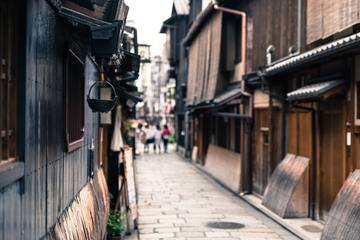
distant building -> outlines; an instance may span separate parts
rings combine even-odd
[[[137,86],[140,93],[141,91],[143,98],[143,102],[139,103],[137,106],[137,117],[141,119],[146,119],[147,116],[152,116],[153,112],[152,113],[153,109],[151,108],[150,101],[152,99],[151,82],[152,73],[151,58],[151,46],[146,44],[139,44],[139,54],[141,58],[140,71],[139,75],[139,79],[137,82]]]
[[[186,143],[185,135],[187,118],[186,114],[185,105],[187,78],[187,52],[182,43],[182,41],[188,30],[188,26],[189,10],[190,8],[188,0],[173,0],[173,6],[170,18],[164,21],[162,26],[160,32],[166,34],[166,44],[164,58],[169,62],[170,68],[167,75],[169,86],[175,85],[176,92],[172,93],[171,87],[169,89],[167,95],[168,97],[174,95],[173,99],[175,100],[175,108],[171,110],[174,115],[175,133],[177,144],[177,150],[185,155],[189,150]],[[172,104],[170,98],[166,105]]]

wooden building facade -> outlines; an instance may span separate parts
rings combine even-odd
[[[284,117],[281,113],[281,102],[270,98],[269,88],[262,88],[261,81],[258,77],[257,71],[266,65],[269,57],[274,60],[288,56],[289,52],[293,53],[300,49],[298,37],[299,21],[303,21],[299,16],[299,11],[304,11],[297,1],[282,0],[275,3],[267,1],[221,1],[217,4],[212,3],[193,20],[191,28],[184,42],[189,48],[189,59],[187,101],[189,111],[192,115],[191,130],[192,139],[191,146],[195,146],[196,160],[206,166],[207,158],[211,158],[209,147],[214,145],[238,154],[238,164],[229,168],[237,170],[238,177],[231,181],[238,181],[237,192],[252,192],[260,196],[263,195],[269,179],[273,171],[284,155],[284,151],[281,147],[282,134],[281,129]],[[280,29],[281,33],[271,31],[273,27]],[[218,162],[217,167],[228,160],[223,159]],[[252,84],[244,85],[244,79]]]
[[[306,0],[294,5],[294,1],[281,1],[281,7],[277,12],[277,16],[284,14],[289,21],[285,23],[275,23],[270,20],[271,24],[281,30],[288,28],[279,38],[271,31],[272,37],[260,39],[271,39],[268,43],[262,45],[254,40],[253,49],[267,45],[273,45],[270,49],[275,51],[259,53],[253,52],[252,59],[261,58],[263,62],[248,69],[250,72],[245,76],[247,87],[254,91],[254,109],[252,173],[252,192],[264,197],[264,204],[280,215],[280,211],[267,204],[274,200],[269,192],[280,191],[279,177],[284,181],[291,180],[291,166],[298,162],[297,158],[288,161],[290,154],[310,160],[304,162],[307,166],[303,168],[302,176],[295,185],[291,194],[306,204],[295,203],[288,211],[296,217],[310,217],[321,222],[334,222],[340,212],[329,214],[336,197],[338,200],[337,208],[342,197],[338,194],[348,176],[358,168],[359,157],[357,153],[358,146],[357,121],[357,85],[359,62],[358,28],[359,20],[357,16],[358,10],[354,10],[353,5],[358,3],[343,1],[318,1]],[[295,52],[275,52],[279,47],[284,49],[296,46]],[[254,18],[253,35],[265,33],[254,24],[258,19]],[[346,218],[350,225],[359,218],[355,214]],[[290,164],[278,164],[285,158]],[[268,96],[256,96],[261,91]],[[257,107],[258,104],[268,106],[261,109]],[[344,230],[340,230],[334,234],[339,234]],[[354,205],[353,211],[359,208]],[[266,104],[259,104],[265,100]],[[264,148],[267,154],[263,154]]]
[[[170,66],[170,70],[168,72],[168,79],[175,79],[176,85],[176,92],[175,119],[175,133],[177,145],[177,150],[185,156],[187,149],[185,137],[186,125],[185,102],[186,96],[187,74],[187,67],[188,57],[186,49],[182,44],[182,41],[188,30],[189,5],[187,0],[174,0],[171,15],[171,17],[164,21],[162,26],[160,32],[166,34],[167,38],[166,44],[167,56],[166,56]]]
[[[359,57],[358,10],[353,7],[358,1],[329,1],[299,0],[261,1],[221,1],[211,4],[192,21],[189,32],[184,40],[189,52],[189,61],[187,91],[187,108],[192,117],[190,134],[194,160],[201,164],[216,178],[233,190],[239,192],[250,192],[262,198],[265,205],[283,217],[310,217],[320,222],[328,221],[334,223],[331,207],[337,198],[336,209],[341,209],[339,192],[348,176],[359,167],[358,144],[358,128],[359,122],[358,99]],[[281,209],[268,205],[269,202],[276,202],[273,192],[284,193],[285,188],[292,194],[285,196],[286,200]],[[240,27],[245,18],[245,31]],[[293,166],[297,166],[300,172],[294,171]],[[354,211],[359,208],[354,204]],[[234,13],[240,14],[235,18]],[[233,157],[238,159],[232,162]]]
[[[349,174],[358,168],[357,143],[357,102],[356,98],[357,94],[356,81],[358,74],[359,57],[355,46],[351,51],[345,50],[341,44],[344,40],[340,39],[314,49],[320,52],[313,55],[313,49],[302,54],[310,54],[308,59],[312,59],[316,56],[319,60],[310,60],[307,65],[300,61],[302,66],[290,73],[285,70],[273,75],[268,71],[274,95],[280,96],[286,101],[284,110],[286,115],[286,135],[284,143],[286,152],[306,157],[311,159],[309,179],[310,187],[305,194],[309,194],[309,214],[316,219],[326,221],[329,217],[329,211],[339,191]],[[326,56],[329,52],[320,50],[327,47],[331,52],[331,56]],[[333,49],[334,45],[339,44],[339,48]],[[290,64],[288,69],[292,69],[294,65]],[[356,38],[352,44],[356,45]],[[282,88],[276,88],[282,84]],[[289,83],[284,86],[283,82]]]
[[[98,114],[93,113],[86,103],[86,96],[91,85],[99,80],[100,68],[94,56],[94,47],[92,43],[91,27],[108,26],[112,21],[123,20],[124,8],[123,1],[106,0],[102,1],[45,1],[41,0],[17,1],[3,0],[0,4],[0,159],[0,239],[75,239],[76,234],[81,234],[89,239],[100,239],[104,237],[109,205],[107,186],[100,166],[99,145],[99,121]],[[93,219],[80,214],[72,215],[77,211],[93,215]]]
[[[281,114],[281,102],[273,98],[270,93],[270,89],[263,86],[263,79],[259,78],[257,72],[270,61],[274,61],[283,58],[296,51],[302,47],[299,42],[298,32],[302,25],[302,19],[298,17],[302,9],[299,5],[301,1],[283,0],[279,1],[242,1],[238,3],[238,8],[245,12],[247,17],[247,35],[246,76],[244,76],[247,91],[251,92],[253,96],[253,111],[251,145],[251,155],[247,160],[251,166],[251,189],[246,189],[262,197],[269,179],[275,168],[284,156],[284,151],[281,147],[281,129],[283,125],[283,117]]]
[[[245,72],[246,52],[245,43],[246,35],[245,26],[246,19],[240,11],[231,12],[236,7],[232,2],[228,1],[222,5],[212,2],[192,20],[190,29],[184,40],[184,44],[188,47],[189,55],[187,93],[186,102],[191,120],[189,133],[191,137],[190,144],[193,150],[192,160],[204,166],[205,170],[221,181],[234,192],[240,192],[244,188],[246,167],[243,160],[249,149],[245,147],[249,140],[250,128],[250,97],[241,87],[241,77]],[[191,13],[196,12],[196,9],[189,9]],[[199,6],[192,4],[194,8]]]

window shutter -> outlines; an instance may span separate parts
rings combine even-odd
[[[18,2],[0,1],[0,163],[3,161],[12,160],[16,159],[17,155],[16,143],[17,127],[17,78],[19,68],[18,66],[19,44],[18,40],[19,32],[19,21],[17,21],[14,13],[17,9],[15,6]]]
[[[75,54],[73,50],[69,50],[67,55],[66,64],[66,78],[65,89],[66,93],[65,102],[65,122],[67,151],[72,151],[82,146],[84,139],[84,67],[83,63],[79,57]]]

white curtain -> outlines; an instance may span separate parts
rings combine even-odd
[[[121,123],[122,119],[121,106],[117,106],[116,110],[116,114],[115,118],[113,134],[111,144],[111,150],[117,152],[121,150],[124,146],[123,141],[121,130]]]

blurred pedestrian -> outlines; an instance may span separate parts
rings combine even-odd
[[[144,147],[144,151],[145,151],[146,139],[146,133],[142,124],[140,123],[138,126],[139,132],[140,130],[139,135],[140,142],[143,144]]]
[[[168,141],[170,134],[170,130],[169,130],[167,125],[165,124],[162,132],[162,136],[164,147],[164,151],[166,154],[168,147]]]
[[[154,133],[153,129],[150,128],[148,124],[145,125],[146,141],[144,147],[144,152],[147,153],[149,152],[149,148],[150,144],[154,143],[155,141],[154,137]]]
[[[155,141],[154,144],[154,152],[158,151],[156,150],[158,149],[160,154],[161,150],[161,144],[162,134],[161,129],[159,125],[156,125],[156,128],[154,132]]]

